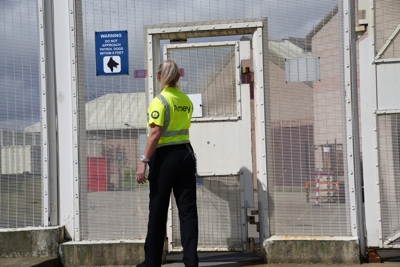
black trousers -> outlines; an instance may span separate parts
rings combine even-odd
[[[157,148],[150,160],[149,164],[150,168],[148,177],[150,184],[150,195],[148,231],[145,243],[145,260],[146,266],[161,266],[162,252],[166,230],[167,214],[171,191],[172,189],[174,194],[179,213],[181,236],[181,242],[183,249],[183,263],[187,266],[198,266],[197,243],[198,245],[198,220],[196,200],[196,177],[195,179],[196,165],[195,160],[185,144],[171,145]]]

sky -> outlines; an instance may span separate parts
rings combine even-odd
[[[14,1],[0,0],[0,37],[0,49],[2,52],[0,56],[0,89],[0,129],[15,129],[19,130],[40,120],[39,113],[40,108],[39,79],[38,26],[37,28],[36,5],[36,1]]]
[[[169,23],[223,20],[268,17],[269,25],[269,39],[279,40],[291,37],[303,38],[332,8],[338,4],[338,0],[196,0],[82,0],[83,18],[81,27],[84,40],[83,52],[85,68],[85,79],[86,101],[99,97],[107,93],[134,92],[144,91],[144,79],[135,79],[131,76],[127,77],[95,77],[95,52],[94,31],[123,30],[128,30],[129,56],[129,69],[145,69],[143,26],[147,25]],[[39,50],[38,29],[36,0],[0,0],[0,51],[0,63],[0,129],[8,129],[21,130],[40,121],[39,62]]]

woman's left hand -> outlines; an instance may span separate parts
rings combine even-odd
[[[147,163],[142,161],[141,162],[138,169],[136,173],[136,181],[140,184],[142,184],[146,182],[146,178],[145,175]]]
[[[151,158],[157,146],[161,136],[162,130],[162,126],[158,126],[153,123],[149,126],[151,127],[149,135],[146,142],[146,146],[143,155],[146,155],[146,157]],[[141,161],[137,170],[136,175],[136,181],[140,184],[142,184],[146,182],[145,171],[146,173],[146,167],[147,163],[142,161]]]

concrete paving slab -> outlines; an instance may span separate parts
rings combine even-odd
[[[361,264],[287,264],[262,264],[258,254],[254,253],[230,252],[214,252],[208,253],[202,252],[204,253],[198,253],[200,262],[199,266],[216,267],[237,267],[241,266],[246,267],[295,267],[299,266],[308,267],[329,267],[338,266],[343,267],[350,266],[348,267],[361,266]],[[400,250],[378,250],[379,253],[384,263],[374,263],[362,264],[364,267],[400,267]],[[169,253],[167,256],[167,264],[162,265],[166,267],[183,267],[182,258],[182,253]]]

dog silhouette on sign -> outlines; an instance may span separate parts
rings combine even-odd
[[[113,71],[113,69],[118,67],[119,63],[118,63],[115,61],[114,61],[112,57],[110,57],[109,62],[108,61],[107,65],[110,69],[112,73]]]

